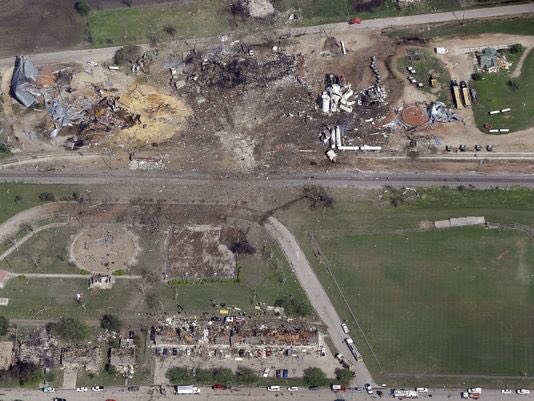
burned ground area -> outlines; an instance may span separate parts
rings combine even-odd
[[[74,11],[73,0],[2,0],[0,10],[0,57],[5,57],[26,52],[43,52],[74,47],[84,42],[85,38],[85,24],[83,18]]]

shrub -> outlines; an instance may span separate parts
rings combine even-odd
[[[514,78],[510,79],[506,82],[506,83],[508,87],[514,91],[518,90],[520,87],[519,81],[516,79],[512,79]]]
[[[88,4],[87,4],[85,0],[78,0],[80,1],[76,1],[74,5],[75,10],[82,16],[86,16],[89,14],[90,8]]]
[[[304,301],[296,299],[293,295],[289,294],[277,299],[273,304],[278,307],[283,307],[285,312],[287,315],[304,317],[310,314],[310,309],[308,305]]]
[[[83,340],[87,336],[88,332],[88,328],[86,324],[77,319],[71,318],[61,318],[58,322],[52,323],[47,324],[47,330],[54,335],[55,335],[66,341],[71,342],[79,342]]]
[[[56,198],[54,194],[50,192],[43,192],[39,194],[39,200],[44,201],[48,201],[52,202],[56,201]]]
[[[511,46],[509,50],[510,52],[516,54],[522,52],[524,49],[523,45],[519,43],[516,43]]]
[[[323,384],[327,379],[326,375],[322,369],[315,367],[312,367],[305,369],[303,373],[303,378],[306,384],[310,386],[319,386]]]
[[[0,336],[3,336],[7,334],[9,326],[9,320],[5,317],[0,315]]]
[[[122,322],[117,316],[110,314],[106,314],[102,316],[100,323],[100,327],[111,331],[119,331],[122,326]]]
[[[115,64],[120,65],[126,64],[127,62],[133,63],[137,61],[141,57],[142,53],[141,47],[133,45],[128,45],[130,46],[125,46],[118,49],[115,54],[114,59]]]
[[[478,81],[482,80],[482,74],[478,72],[476,72],[472,74],[471,77],[474,81]]]

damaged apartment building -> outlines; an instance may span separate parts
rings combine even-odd
[[[241,317],[227,317],[223,320],[212,320],[206,321],[168,318],[164,324],[157,328],[152,328],[152,338],[157,354],[170,348],[175,352],[185,352],[187,356],[202,356],[222,358],[229,357],[252,358],[264,358],[274,355],[292,355],[298,353],[315,354],[320,355],[323,349],[323,335],[316,326],[308,323],[295,321],[290,322],[278,320],[273,321],[261,320],[246,320]]]

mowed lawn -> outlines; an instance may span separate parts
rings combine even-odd
[[[219,0],[196,0],[177,4],[170,3],[147,6],[116,9],[98,10],[91,11],[88,18],[88,24],[90,32],[91,43],[97,47],[107,46],[115,44],[134,44],[147,43],[154,39],[164,41],[187,38],[215,36],[224,32],[229,29],[229,5]],[[176,31],[173,37],[169,32],[169,27]]]
[[[531,342],[534,323],[534,240],[520,231],[497,231],[474,227],[424,231],[419,229],[434,220],[465,216],[484,216],[488,222],[504,224],[518,223],[534,227],[534,191],[524,188],[477,190],[435,188],[419,189],[419,199],[394,208],[388,204],[382,190],[331,189],[336,204],[333,209],[313,210],[297,205],[279,212],[276,216],[293,232],[341,317],[348,320],[351,333],[376,379],[397,385],[464,385],[463,375],[489,375],[486,384],[496,386],[504,383],[494,375],[519,376],[534,369],[534,350]],[[323,253],[332,265],[332,272],[366,334],[380,364],[374,359],[323,261],[318,259],[310,235],[314,236]],[[416,374],[435,374],[458,375],[454,377],[420,376]]]
[[[479,101],[473,103],[473,109],[477,126],[485,132],[486,130],[482,127],[484,123],[489,123],[495,128],[508,128],[511,132],[526,129],[534,126],[534,100],[531,93],[534,89],[534,52],[530,51],[526,57],[522,66],[521,74],[518,78],[514,78],[518,84],[518,88],[514,89],[510,87],[509,83],[511,72],[501,72],[497,74],[483,73],[483,80],[477,81],[472,81],[472,85],[477,89]],[[511,108],[511,112],[493,115],[488,115],[489,111],[501,109],[504,108]]]
[[[534,344],[532,340],[532,328],[534,324],[534,264],[534,240],[529,236],[513,231],[501,232],[470,227],[438,231],[317,238],[322,250],[332,263],[334,274],[366,333],[383,367],[390,373],[419,373],[517,375],[534,370]]]

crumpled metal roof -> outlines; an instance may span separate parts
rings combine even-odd
[[[34,64],[23,56],[16,56],[15,61],[15,66],[13,72],[11,83],[11,91],[13,96],[22,104],[27,107],[30,107],[37,102],[36,95],[36,83],[38,75],[38,71]]]

